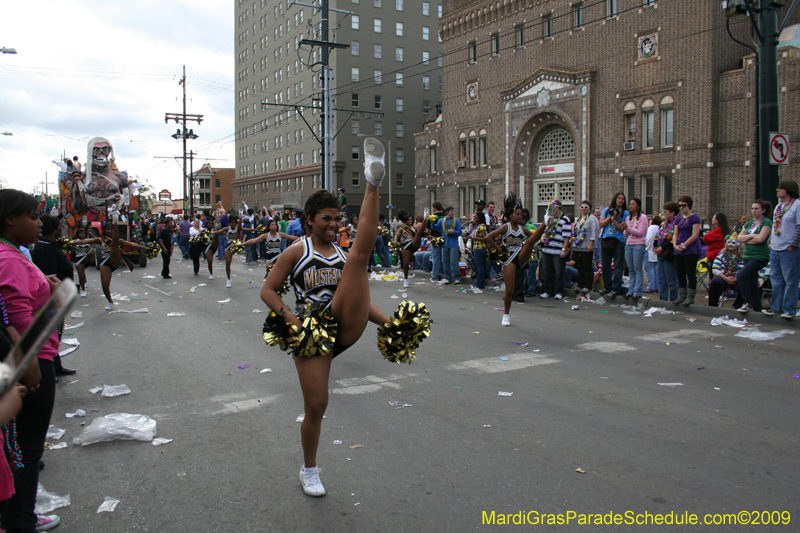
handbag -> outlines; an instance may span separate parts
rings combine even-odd
[[[617,248],[617,247],[620,242],[616,237],[606,237],[601,240],[601,250],[608,252],[614,252]]]

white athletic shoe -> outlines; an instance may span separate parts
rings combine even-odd
[[[559,293],[558,293],[553,297],[557,300],[559,300],[563,299],[563,294]]]
[[[304,465],[300,471],[299,475],[305,494],[315,497],[324,496],[326,493],[319,476],[320,471],[319,467],[317,467],[306,469]]]
[[[210,276],[209,274],[209,279],[212,280],[214,279],[214,277],[212,273]]]
[[[545,299],[549,298],[550,297],[548,293],[545,292],[540,295],[540,298]]]
[[[227,279],[226,287],[230,288],[231,286],[232,288],[232,283],[230,279],[228,281]]]
[[[113,309],[113,303],[109,302],[105,307],[106,308],[104,309],[109,311]]]
[[[383,143],[378,139],[374,137],[366,137],[364,140],[364,154],[365,158],[364,165],[364,176],[369,183],[379,189],[385,176],[385,149]]]
[[[85,298],[87,295],[87,294],[86,290],[81,290],[80,292],[80,296],[81,298]]]
[[[403,286],[406,288],[410,286],[410,280],[406,278],[405,280],[404,278]]]
[[[504,314],[502,318],[501,326],[510,326],[510,315],[506,314]]]

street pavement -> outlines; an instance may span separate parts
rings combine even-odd
[[[114,308],[130,311],[147,308],[149,313],[107,313],[97,270],[89,269],[89,296],[76,304],[85,326],[67,331],[82,344],[63,361],[79,374],[60,379],[52,423],[66,430],[67,449],[46,451],[40,481],[47,491],[71,496],[71,505],[55,511],[61,518],[60,532],[467,531],[495,529],[499,515],[517,514],[530,522],[540,513],[642,515],[736,513],[740,511],[790,511],[791,523],[770,529],[800,530],[798,427],[800,365],[797,334],[769,342],[738,338],[734,327],[711,327],[708,308],[680,309],[683,314],[627,315],[621,301],[600,305],[537,299],[512,304],[512,327],[500,327],[502,294],[487,289],[481,294],[433,284],[420,272],[408,290],[399,282],[370,281],[371,299],[387,313],[405,298],[428,304],[434,322],[412,365],[395,365],[383,360],[375,344],[375,325],[369,324],[361,340],[332,363],[330,401],[318,451],[326,497],[317,499],[304,496],[297,476],[302,459],[298,418],[304,410],[292,358],[260,339],[266,307],[258,297],[265,267],[234,262],[233,288],[225,288],[224,263],[215,260],[215,279],[209,281],[205,264],[199,277],[175,254],[171,281],[160,278],[160,258],[130,274],[122,268],[113,275],[112,291],[129,297]],[[94,417],[120,412],[149,415],[158,421],[158,436],[174,440],[156,448],[148,442],[116,441],[77,447],[71,442]],[[577,517],[548,531],[653,531],[655,525],[578,525]],[[92,386],[128,384],[132,394],[111,398],[88,392]],[[744,531],[753,526],[670,526],[675,531]],[[121,500],[114,513],[96,513],[106,496]],[[764,332],[785,328],[785,322],[763,320]],[[79,408],[88,412],[86,418],[65,418]]]

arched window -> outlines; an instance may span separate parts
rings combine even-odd
[[[623,112],[623,125],[624,139],[626,143],[635,141],[636,135],[636,104],[633,102],[627,102],[624,107]]]
[[[462,132],[459,135],[458,168],[465,168],[467,163],[468,156],[467,147],[467,137],[466,133]]]
[[[574,141],[571,135],[566,130],[558,128],[547,134],[540,145],[537,158],[540,163],[554,162],[566,159],[574,159],[575,153]]]
[[[437,170],[437,157],[438,147],[436,139],[430,141],[429,147],[430,165],[430,174],[436,174]]]
[[[473,129],[469,134],[469,167],[474,169],[477,165],[478,159],[477,132]]]
[[[642,104],[642,124],[644,147],[645,149],[649,149],[655,147],[654,140],[654,101],[651,99],[647,99]]]

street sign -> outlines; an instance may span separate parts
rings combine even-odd
[[[394,205],[387,205],[386,208],[389,209],[396,209],[396,206]]]
[[[772,165],[789,165],[789,135],[785,133],[774,132],[770,132],[770,137],[769,144],[770,148],[769,153],[769,163]]]

